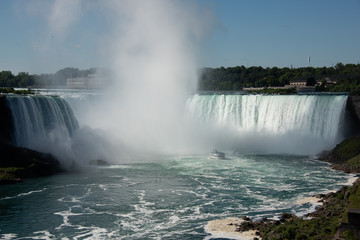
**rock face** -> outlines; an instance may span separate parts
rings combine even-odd
[[[13,125],[13,121],[11,113],[11,111],[7,105],[6,100],[6,96],[0,94],[0,139],[8,143],[11,143],[12,139],[12,135],[14,127]]]
[[[53,175],[53,174],[61,172],[62,170],[60,166],[59,161],[49,154],[42,153],[28,149],[14,146],[0,141],[0,151],[1,155],[0,166],[0,183],[8,183],[21,181],[21,179],[28,178]]]
[[[347,108],[351,114],[353,118],[357,121],[358,124],[360,124],[360,96],[349,96],[347,102]]]

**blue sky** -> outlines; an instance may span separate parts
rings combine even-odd
[[[206,12],[211,14],[206,33],[198,44],[197,55],[200,67],[225,67],[243,65],[247,67],[251,66],[274,67],[299,67],[308,66],[307,58],[311,57],[310,65],[315,67],[332,66],[339,62],[356,64],[360,62],[360,0],[304,0],[300,1],[286,0],[212,0],[182,1],[174,0],[179,6],[184,3],[190,2],[197,5],[200,13]],[[24,71],[32,74],[47,73],[52,73],[64,67],[76,67],[82,69],[93,67],[105,67],[103,46],[116,30],[119,23],[111,20],[111,13],[96,0],[59,0],[30,0],[26,1],[18,0],[1,0],[0,5],[0,70],[10,70],[14,73]]]

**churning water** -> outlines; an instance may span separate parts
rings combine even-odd
[[[337,189],[348,182],[350,176],[331,170],[328,165],[307,157],[279,155],[229,155],[227,160],[209,160],[207,156],[194,156],[168,157],[152,163],[127,164],[93,168],[87,172],[66,174],[40,179],[28,180],[21,184],[1,186],[0,201],[1,210],[0,221],[0,236],[4,238],[25,239],[31,238],[46,239],[68,238],[73,239],[202,239],[211,234],[205,232],[204,227],[210,220],[247,215],[255,218],[279,216],[284,211],[302,215],[314,208],[311,204],[295,205],[297,200],[319,193]]]
[[[311,153],[330,147],[341,139],[343,119],[346,99],[346,95],[315,96],[206,95],[196,95],[189,97],[185,107],[188,124],[184,131],[191,129],[191,143],[197,142],[203,153],[190,153],[190,147],[182,153],[155,154],[145,160],[139,155],[132,156],[132,161],[122,161],[122,155],[109,154],[107,160],[114,165],[86,167],[86,171],[66,173],[50,177],[27,180],[20,184],[0,186],[0,237],[8,239],[202,239],[212,237],[205,230],[206,224],[211,220],[248,215],[255,219],[280,216],[284,211],[303,215],[315,209],[313,203],[296,204],[297,200],[320,193],[336,190],[349,183],[354,176],[331,170],[328,164],[318,161]],[[54,118],[52,127],[44,120],[44,126],[35,128],[42,130],[37,139],[55,145],[63,133],[71,146],[62,146],[66,155],[76,162],[81,153],[91,160],[88,153],[102,145],[101,140],[108,135],[102,133],[91,135],[78,132],[96,131],[97,122],[87,116],[85,102],[93,106],[101,102],[101,93],[85,92],[61,92],[61,97],[37,96],[43,100],[9,98],[13,114],[26,104],[26,114],[42,118],[57,113],[50,108],[58,108],[63,118]],[[209,159],[207,152],[215,147],[226,152],[226,160]],[[16,135],[17,142],[31,148],[24,138],[30,134],[36,134],[38,130],[30,131],[25,129],[23,137]],[[98,145],[84,146],[91,138],[97,141]],[[45,110],[45,106],[51,109],[42,117],[40,112]],[[315,147],[307,151],[308,140]],[[22,123],[22,127],[34,127],[29,123]],[[16,106],[16,101],[25,102]],[[53,104],[45,104],[46,100]]]

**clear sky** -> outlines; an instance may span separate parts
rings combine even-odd
[[[311,60],[310,65],[315,67],[332,66],[339,62],[356,64],[360,62],[360,0],[304,0],[300,1],[290,0],[183,0],[173,0],[179,6],[183,3],[195,4],[201,13],[210,13],[211,17],[210,26],[200,43],[197,51],[200,67],[225,67],[243,65],[247,67],[251,66],[274,67],[298,67],[309,66],[308,56]],[[48,73],[53,73],[65,67],[75,67],[81,69],[87,69],[91,67],[106,67],[102,57],[102,47],[105,38],[111,36],[119,23],[112,21],[111,16],[102,3],[107,1],[85,0],[1,0],[0,5],[0,70],[10,70],[14,73],[25,71],[31,74]]]

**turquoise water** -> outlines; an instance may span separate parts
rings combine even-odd
[[[211,235],[205,232],[204,227],[210,220],[247,215],[255,219],[266,217],[277,217],[284,211],[303,215],[315,208],[312,204],[295,205],[296,200],[319,193],[338,189],[349,181],[351,176],[330,169],[328,165],[308,156],[276,155],[244,155],[227,152],[227,160],[211,160],[206,156],[169,156],[143,163],[91,167],[85,171],[73,173],[67,173],[45,178],[27,180],[20,184],[0,186],[0,238],[11,239],[190,239],[203,239]]]
[[[315,209],[315,205],[310,203],[298,205],[297,201],[306,197],[339,189],[343,185],[351,183],[354,177],[331,169],[328,164],[318,161],[314,155],[325,149],[330,149],[343,138],[347,95],[292,95],[284,96],[224,94],[201,95],[197,94],[188,97],[185,103],[175,111],[171,105],[166,105],[159,109],[146,99],[140,98],[124,103],[112,96],[98,91],[70,90],[42,91],[41,94],[58,96],[11,97],[8,101],[16,120],[15,133],[16,142],[22,146],[51,153],[59,159],[63,165],[69,167],[75,162],[82,170],[39,179],[29,179],[20,184],[0,186],[0,238],[9,239],[208,239],[213,236],[204,230],[209,221],[247,215],[256,220],[264,217],[277,218],[284,212],[290,212],[302,216]],[[226,153],[226,160],[209,159],[208,155],[213,147]],[[98,167],[88,165],[89,161],[96,159],[106,160],[113,165]],[[133,105],[138,111],[128,112]]]

